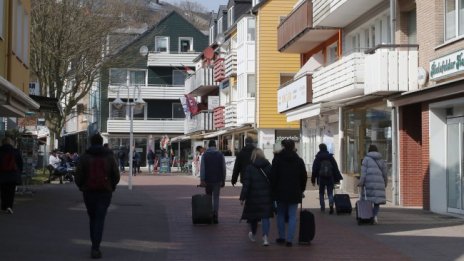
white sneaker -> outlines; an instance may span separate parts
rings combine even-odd
[[[264,235],[263,238],[263,246],[269,246],[268,236],[266,235]]]
[[[5,212],[8,214],[13,214],[14,213],[12,209],[13,208],[7,208]]]
[[[374,218],[374,224],[378,224],[378,219],[376,215]]]
[[[250,231],[248,234],[248,236],[251,242],[255,242],[256,240],[255,235]]]

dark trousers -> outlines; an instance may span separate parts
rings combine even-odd
[[[0,184],[0,190],[1,206],[1,210],[5,210],[8,208],[13,208],[14,198],[15,196],[16,184],[12,183],[13,184],[9,183],[5,184]]]
[[[90,230],[90,236],[92,244],[92,249],[98,250],[99,249],[102,238],[106,214],[112,198],[112,193],[110,192],[85,191],[83,194],[84,200],[89,218]]]
[[[334,189],[334,185],[333,181],[329,180],[319,179],[319,191],[320,205],[321,209],[324,209],[325,207],[325,203],[324,198],[325,190],[327,190],[327,194],[330,206],[333,206],[334,202],[333,195]]]
[[[219,201],[220,195],[221,183],[208,183],[206,186],[205,191],[207,195],[211,195],[212,197],[213,210],[213,214],[215,217],[216,218],[218,217]]]

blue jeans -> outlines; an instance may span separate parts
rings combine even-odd
[[[92,244],[92,249],[98,250],[99,249],[102,238],[106,213],[111,201],[112,196],[112,192],[86,191],[84,191],[83,194],[84,200],[89,218],[90,232],[90,236]]]
[[[334,183],[330,180],[319,179],[319,191],[320,205],[321,209],[325,209],[325,203],[324,196],[326,188],[329,201],[329,205],[332,206],[333,206],[334,202],[333,197],[334,187]]]
[[[213,214],[216,218],[218,217],[219,201],[221,185],[221,183],[208,183],[206,186],[205,191],[207,195],[212,195]]]
[[[266,235],[266,236],[269,235],[270,226],[270,222],[269,218],[263,218],[261,219],[262,225],[262,232],[263,236]],[[255,235],[257,231],[257,228],[259,220],[255,219],[249,221],[251,229],[251,232]]]
[[[296,215],[298,204],[290,204],[282,202],[277,202],[277,223],[279,238],[284,239],[288,242],[292,242],[293,240],[296,229],[296,219],[297,221]],[[288,226],[287,237],[285,237],[285,230],[286,226],[285,223],[285,214],[288,213]]]

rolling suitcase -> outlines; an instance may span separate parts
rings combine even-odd
[[[352,207],[350,198],[348,194],[335,194],[334,197],[335,210],[337,215],[342,214],[351,214],[352,212]],[[335,193],[335,188],[334,191]]]
[[[192,196],[192,220],[193,224],[212,224],[213,220],[213,215],[212,198],[210,195],[202,194],[199,194]]]
[[[373,209],[373,205],[371,201],[367,200],[366,190],[364,186],[364,200],[360,192],[360,198],[356,203],[356,217],[358,225],[365,223],[373,224],[374,222]]]
[[[300,212],[300,216],[299,237],[299,244],[310,244],[310,242],[314,239],[315,233],[315,219],[313,213],[306,209],[303,209],[301,205]]]

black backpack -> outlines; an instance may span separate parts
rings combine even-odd
[[[320,178],[328,179],[333,177],[333,167],[330,161],[331,160],[326,159],[324,160],[322,160],[320,164],[319,175]]]

